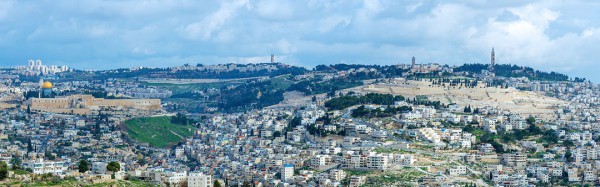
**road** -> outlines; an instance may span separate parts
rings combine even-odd
[[[42,145],[40,149],[39,148],[38,153],[42,153],[44,151],[47,144],[51,137],[51,134],[48,134],[42,143]]]

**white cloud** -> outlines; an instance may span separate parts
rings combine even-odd
[[[280,39],[282,40],[277,41],[276,45],[278,50],[284,54],[294,53],[298,51],[297,46],[285,39]]]
[[[362,20],[366,20],[370,18],[378,13],[384,9],[381,4],[379,0],[363,0],[363,7],[357,11],[357,19]]]
[[[13,10],[13,1],[11,0],[7,0],[5,1],[1,1],[0,4],[0,21],[1,21],[6,18],[9,14],[9,11],[12,10]]]
[[[0,1],[0,51],[0,60],[8,65],[22,64],[21,60],[43,55],[45,63],[60,62],[76,67],[85,62],[91,66],[103,63],[107,67],[127,67],[134,64],[174,65],[178,63],[259,62],[272,53],[287,57],[278,61],[306,66],[337,62],[386,64],[407,63],[413,55],[421,62],[432,62],[454,64],[478,62],[488,63],[490,47],[496,47],[498,62],[532,66],[544,70],[555,70],[581,76],[585,71],[600,70],[600,66],[595,66],[599,48],[596,44],[600,42],[600,14],[596,13],[600,6],[599,2],[542,0],[536,1],[497,1],[475,0],[405,2],[393,0],[337,0],[327,1],[315,0],[305,1],[271,0],[232,0],[200,3],[192,0],[160,1],[107,1],[93,0],[75,3],[67,0],[44,0],[35,2],[21,1]],[[593,74],[595,80],[600,81],[600,75]]]
[[[319,21],[319,26],[318,31],[322,33],[328,32],[338,26],[344,27],[348,26],[351,22],[351,18],[347,16],[335,15],[336,16],[331,16],[326,18]]]
[[[416,9],[422,6],[424,4],[421,2],[417,2],[419,3],[410,4],[405,8],[407,13],[414,13]]]
[[[289,19],[293,17],[295,12],[294,7],[289,1],[273,0],[259,0],[254,7],[254,9],[258,15],[259,16],[264,19],[271,20],[285,20]]]
[[[87,28],[88,34],[91,37],[100,37],[104,36],[109,35],[114,32],[114,29],[110,27],[102,25],[95,25]]]
[[[590,55],[582,51],[582,49],[594,47],[585,45],[590,39],[588,38],[593,31],[588,29],[581,34],[577,33],[567,33],[553,38],[548,35],[551,23],[560,18],[560,14],[556,11],[546,8],[541,4],[530,4],[526,6],[506,9],[520,19],[509,21],[498,21],[491,19],[486,23],[482,31],[472,38],[466,41],[468,48],[474,51],[485,51],[494,45],[498,50],[498,62],[526,65],[549,70],[568,71],[574,70],[579,66],[589,63],[589,60],[582,59],[581,56]]]
[[[535,26],[544,30],[548,27],[549,23],[556,20],[559,16],[559,13],[540,6],[540,5],[529,4],[523,7],[513,8],[509,8],[508,11],[516,15],[522,19],[522,20],[535,25]]]
[[[235,14],[238,9],[248,5],[249,0],[236,0],[231,2],[227,1],[223,2],[218,10],[210,15],[204,18],[201,22],[197,22],[189,24],[185,27],[185,31],[186,31],[189,37],[196,39],[200,38],[206,40],[213,38],[213,33],[218,31],[228,20],[235,16]]]

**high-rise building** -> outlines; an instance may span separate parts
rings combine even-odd
[[[415,66],[416,64],[416,60],[414,56],[412,58],[412,66]]]
[[[22,68],[23,71],[19,73],[21,74],[30,75],[52,75],[57,73],[69,71],[69,67],[64,65],[60,67],[56,65],[49,65],[51,66],[42,65],[42,61],[38,59],[39,60],[34,60],[30,59],[26,67]]]
[[[281,174],[281,181],[285,183],[285,182],[289,182],[290,178],[291,180],[294,174],[294,165],[290,164],[286,164],[282,167]]]

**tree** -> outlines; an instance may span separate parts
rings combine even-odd
[[[186,181],[182,181],[178,183],[178,186],[181,187],[188,187],[188,182]]]
[[[8,166],[4,161],[0,161],[0,180],[3,180],[7,178],[8,176]]]
[[[17,157],[13,158],[10,160],[11,166],[12,164],[12,169],[19,169],[21,164],[22,164],[22,162],[20,158],[15,158]]]
[[[466,106],[463,111],[466,113],[471,113],[472,111],[470,104],[469,106]]]
[[[290,121],[289,126],[290,128],[294,128],[301,125],[302,118],[298,116],[295,117]]]
[[[96,121],[94,128],[93,135],[95,136],[99,136],[101,132],[100,126],[100,122],[98,121]]]
[[[250,182],[246,181],[244,181],[242,187],[250,187]]]
[[[56,158],[52,153],[47,151],[46,153],[45,151],[45,157],[49,160],[55,160]]]
[[[27,145],[27,153],[34,151],[33,150],[31,139],[29,137]]]
[[[569,147],[575,146],[574,145],[574,143],[573,142],[569,140],[565,140],[564,142],[563,140],[563,145]]]
[[[572,154],[570,150],[567,150],[566,154],[565,152],[565,158],[567,161],[568,162],[571,160]]]
[[[137,164],[142,165],[140,166],[146,165],[147,161],[144,159],[142,158],[137,160]]]
[[[213,186],[214,187],[222,187],[218,180],[215,180]]]
[[[331,91],[327,93],[327,97],[335,97],[336,95],[336,90],[332,89]]]
[[[188,119],[186,115],[181,113],[178,113],[174,116],[172,116],[170,122],[176,124],[184,125],[188,125],[189,124],[191,120]]]
[[[107,170],[109,171],[116,172],[120,170],[120,164],[117,162],[116,162],[112,161],[114,162],[109,162],[106,167]]]
[[[533,116],[529,116],[531,117],[527,118],[526,123],[530,125],[533,125],[536,121],[536,120]]]
[[[85,161],[87,160],[82,159],[78,164],[78,169],[80,173],[85,173],[83,172],[89,171],[89,162]]]

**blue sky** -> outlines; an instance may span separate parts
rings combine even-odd
[[[67,65],[80,69],[106,69],[118,67],[150,66],[157,67],[180,65],[185,63],[196,64],[268,62],[271,53],[276,54],[277,60],[289,64],[310,67],[320,64],[344,63],[387,64],[409,63],[412,56],[417,58],[418,63],[436,63],[456,65],[466,63],[488,63],[491,48],[496,47],[497,63],[524,65],[547,71],[555,71],[600,81],[598,61],[600,57],[600,1],[566,0],[562,1],[480,0],[446,1],[354,0],[307,0],[299,1],[265,0],[201,1],[192,0],[154,1],[133,0],[81,1],[53,0],[29,1],[1,0],[0,5],[0,66],[26,65],[28,59],[41,59],[46,64]]]

